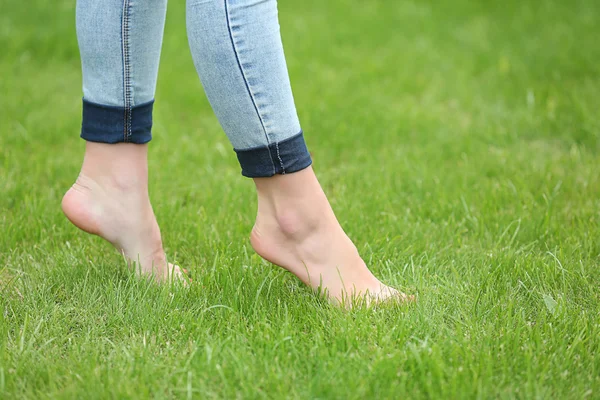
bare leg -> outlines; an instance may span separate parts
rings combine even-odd
[[[277,2],[273,0],[229,0],[223,1],[187,0],[188,37],[196,67],[210,102],[237,154],[243,175],[254,179],[258,193],[258,215],[251,237],[252,246],[261,256],[293,273],[309,286],[324,290],[331,299],[346,304],[353,298],[364,298],[371,302],[392,299],[406,300],[408,297],[383,284],[373,276],[359,255],[354,245],[341,228],[310,166],[312,161],[306,146],[296,111],[283,50],[278,20]]]
[[[178,278],[182,276],[179,268],[167,263],[162,244],[160,230],[153,212],[148,193],[148,183],[147,144],[122,143],[110,144],[87,142],[82,169],[76,182],[63,198],[62,205],[63,211],[71,222],[79,228],[89,233],[97,235],[112,243],[141,273],[151,275],[160,281],[169,278],[171,273]]]
[[[148,195],[148,143],[151,139],[152,113],[166,10],[166,0],[148,0],[141,2],[114,0],[77,0],[76,27],[83,71],[83,116],[81,137],[87,141],[83,164],[77,181],[64,197],[62,207],[69,220],[82,230],[100,236],[114,245],[142,273],[151,275],[159,280],[167,279],[172,271],[177,277],[182,276],[178,268],[168,266],[163,249],[160,232]]]
[[[251,234],[251,243],[259,255],[291,272],[312,288],[324,290],[329,297],[337,302],[347,305],[354,299],[363,299],[368,302],[394,299],[402,301],[412,300],[412,298],[380,282],[371,272],[361,258],[355,246],[341,228],[311,167],[292,174],[278,175],[268,178],[254,178],[258,195],[258,212],[256,222]]]

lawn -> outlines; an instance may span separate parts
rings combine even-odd
[[[0,1],[0,321],[0,398],[315,398],[324,399],[535,398],[573,399],[600,398],[600,4],[595,0],[390,1],[283,0],[279,3],[282,32],[298,111],[318,175],[341,222],[378,277],[419,297],[416,305],[344,311],[320,300],[291,275],[255,256],[248,239],[256,207],[252,181],[241,177],[237,160],[202,91],[187,48],[183,1],[170,3],[155,108],[155,137],[151,145],[151,194],[169,257],[190,270],[195,282],[188,288],[162,287],[131,277],[119,255],[100,239],[83,234],[67,222],[60,210],[61,197],[77,177],[84,145],[80,138],[81,77],[74,23],[74,0]]]

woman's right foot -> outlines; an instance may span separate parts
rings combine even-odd
[[[357,301],[369,304],[387,301],[405,302],[414,300],[414,296],[409,296],[380,282],[370,271],[360,256],[355,246],[340,226],[319,183],[311,167],[291,174],[255,179],[258,193],[258,212],[256,222],[251,234],[251,243],[256,252],[265,259],[290,271],[309,286],[323,292],[333,301],[348,307]]]
[[[132,267],[142,274],[149,275],[160,281],[164,281],[170,278],[182,279],[183,275],[178,267],[168,263],[163,249],[160,231],[148,197],[147,145],[126,143],[106,144],[87,142],[86,152],[81,172],[76,182],[66,193],[62,202],[62,209],[69,220],[76,226],[86,232],[100,236],[115,246],[126,258]]]

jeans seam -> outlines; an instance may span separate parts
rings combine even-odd
[[[275,145],[278,159],[280,163],[282,170],[282,174],[285,174],[285,169],[284,164],[281,157],[280,153],[279,146],[278,142],[275,142]]]
[[[129,36],[130,20],[129,16],[130,14],[130,0],[123,0],[122,29],[122,49],[123,65],[124,115],[124,128],[123,133],[125,142],[128,142],[132,132],[131,121],[132,123],[131,96],[131,82],[130,59]]]
[[[224,6],[227,28],[231,42],[233,51],[241,74],[245,85],[260,122],[267,142],[267,148],[269,147],[270,141],[266,129],[265,125],[257,105],[253,94],[251,90],[239,57],[238,51],[236,47],[232,32],[229,11],[227,1],[229,0],[224,0]],[[275,170],[275,164],[269,150],[269,155],[272,165],[274,172]]]

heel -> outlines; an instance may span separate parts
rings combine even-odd
[[[67,191],[62,200],[61,205],[63,212],[70,222],[80,229],[91,234],[99,235],[98,225],[95,220],[90,211],[91,203],[88,195],[76,188],[77,182],[72,188]]]

